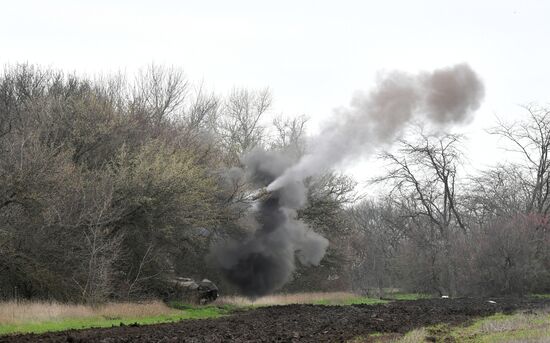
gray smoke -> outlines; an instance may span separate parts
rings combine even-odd
[[[280,188],[287,184],[302,180],[341,163],[360,156],[366,156],[379,146],[390,143],[398,136],[412,119],[419,119],[439,127],[468,122],[471,118],[471,114],[478,109],[484,96],[484,86],[474,71],[466,64],[459,64],[454,66],[436,70],[430,73],[424,72],[417,75],[412,75],[401,72],[391,72],[380,78],[375,89],[367,94],[357,94],[353,99],[350,108],[337,110],[332,118],[317,137],[312,139],[310,153],[306,155],[296,164],[289,168],[267,187],[271,191]]]
[[[216,249],[216,255],[218,263],[228,280],[238,286],[243,294],[250,297],[256,297],[268,294],[282,287],[289,279],[295,268],[295,256],[304,265],[318,265],[324,255],[328,245],[328,240],[310,229],[302,222],[295,219],[297,209],[305,205],[307,190],[302,182],[292,182],[275,191],[268,193],[263,193],[255,211],[258,226],[252,237],[248,238],[245,242],[232,242]],[[292,160],[288,158],[282,153],[257,149],[244,156],[243,160],[249,180],[255,184],[258,188],[263,189],[291,166]]]
[[[243,242],[233,242],[217,248],[215,254],[222,269],[228,279],[239,287],[246,296],[255,297],[271,293],[284,285],[295,269],[295,257],[304,265],[318,265],[323,257],[328,246],[328,241],[296,219],[296,210],[306,205],[307,192],[303,180],[353,158],[367,155],[381,145],[389,144],[399,136],[408,122],[414,119],[421,119],[439,127],[467,122],[473,111],[479,108],[484,92],[483,84],[473,70],[465,64],[414,75],[398,72],[389,73],[380,78],[375,89],[367,94],[358,94],[354,97],[350,108],[339,109],[317,137],[310,142],[311,151],[296,162],[281,153],[258,149],[251,152],[242,159],[249,180],[260,189],[268,188],[260,199],[255,211],[257,227],[253,235]]]

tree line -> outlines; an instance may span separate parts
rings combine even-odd
[[[372,181],[388,186],[388,193],[373,200],[364,201],[348,211],[352,224],[353,288],[383,294],[385,288],[395,287],[441,295],[502,295],[550,292],[550,227],[549,222],[550,196],[550,161],[548,155],[550,144],[550,109],[535,105],[523,107],[523,117],[514,123],[500,122],[487,133],[500,136],[504,148],[503,161],[509,157],[511,162],[502,162],[495,167],[468,175],[463,165],[465,159],[462,136],[448,133],[435,135],[418,130],[407,140],[400,140],[393,152],[384,152],[379,157],[388,164],[384,174]]]
[[[209,249],[216,240],[244,236],[248,229],[244,215],[253,202],[249,186],[241,175],[233,171],[239,167],[242,154],[258,146],[300,154],[306,121],[303,117],[289,119],[277,117],[270,126],[264,123],[273,102],[269,89],[251,90],[237,87],[223,97],[209,92],[201,85],[190,82],[180,69],[152,65],[140,71],[134,79],[128,80],[124,75],[90,78],[24,64],[5,67],[0,79],[0,297],[40,298],[70,301],[100,302],[109,299],[140,299],[146,297],[162,297],[170,276],[181,276],[213,279],[226,292],[232,291],[209,261]],[[351,190],[352,182],[343,176],[328,173],[321,178],[311,181],[311,208],[323,209],[322,216],[306,211],[304,215],[328,227],[345,200],[340,193]]]
[[[5,67],[0,78],[0,298],[35,298],[96,303],[110,299],[139,299],[163,296],[171,276],[213,279],[225,294],[235,290],[221,277],[209,257],[210,248],[221,239],[245,237],[251,230],[246,214],[254,202],[254,191],[238,171],[241,156],[255,147],[281,150],[297,159],[306,152],[307,117],[284,118],[280,116],[268,123],[273,97],[268,89],[235,88],[222,97],[187,79],[180,69],[151,65],[129,80],[125,75],[91,78],[24,64]],[[331,241],[328,253],[319,267],[299,268],[284,291],[343,290],[382,294],[389,288],[457,295],[480,293],[503,294],[550,291],[550,237],[548,219],[550,183],[548,148],[550,144],[549,110],[539,106],[526,107],[526,120],[511,125],[502,122],[490,132],[504,137],[523,157],[523,162],[504,164],[473,176],[462,175],[462,136],[450,134],[430,134],[419,130],[397,144],[397,148],[379,155],[388,167],[384,175],[372,181],[384,185],[384,194],[357,201],[354,179],[332,171],[308,180],[308,205],[297,214]]]

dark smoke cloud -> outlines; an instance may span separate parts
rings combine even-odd
[[[324,255],[328,245],[328,240],[311,230],[302,222],[295,219],[297,209],[305,205],[307,190],[302,182],[295,182],[263,196],[259,202],[255,211],[257,223],[257,228],[253,236],[244,242],[232,242],[222,247],[218,247],[216,254],[219,264],[226,277],[240,288],[243,294],[250,297],[256,297],[268,294],[280,288],[287,282],[295,268],[295,256],[304,265],[318,265]],[[257,149],[248,154],[243,160],[249,179],[259,188],[265,187],[284,172],[292,164],[292,160],[281,153]]]
[[[227,278],[239,287],[246,296],[255,297],[271,293],[284,285],[289,279],[295,268],[295,257],[304,265],[316,265],[320,263],[328,246],[328,241],[296,219],[296,210],[306,205],[307,192],[303,180],[356,157],[368,155],[376,148],[394,141],[412,119],[419,119],[439,127],[468,122],[473,111],[478,110],[484,95],[483,84],[473,70],[466,64],[460,64],[451,67],[415,75],[399,72],[391,72],[380,77],[374,90],[366,94],[358,94],[353,98],[350,108],[339,109],[317,137],[310,142],[310,151],[297,162],[281,153],[256,149],[243,158],[248,179],[259,188],[268,190],[257,204],[255,211],[257,227],[253,235],[243,242],[232,242],[216,249],[215,255]]]

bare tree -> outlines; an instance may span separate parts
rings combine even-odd
[[[235,163],[243,153],[257,146],[261,145],[264,141],[264,129],[260,121],[270,108],[272,104],[272,97],[268,88],[257,91],[234,88],[226,100],[222,109],[222,116],[220,128],[220,132],[225,148],[229,153],[230,157]]]
[[[514,218],[519,214],[528,212],[527,208],[531,198],[531,189],[527,184],[521,181],[525,179],[524,171],[513,165],[500,165],[492,169],[481,171],[480,174],[470,178],[467,187],[468,188],[464,198],[463,204],[465,210],[464,215],[468,217],[469,226],[476,226],[480,228],[491,224],[495,218]]]
[[[523,107],[528,117],[524,120],[511,123],[506,123],[500,120],[498,125],[489,131],[492,134],[500,136],[510,142],[512,147],[507,150],[520,154],[524,162],[513,166],[525,172],[514,175],[522,181],[521,183],[530,190],[529,198],[527,204],[527,212],[534,212],[547,215],[550,210],[550,159],[549,155],[550,143],[550,111],[548,108],[536,105],[528,105]]]
[[[456,191],[457,175],[457,168],[461,162],[461,154],[459,147],[461,136],[452,134],[445,134],[441,136],[427,135],[420,132],[418,141],[412,143],[405,140],[400,140],[397,154],[386,152],[380,155],[383,161],[389,162],[390,169],[387,175],[375,179],[374,182],[390,182],[393,186],[392,192],[396,192],[406,198],[410,194],[414,194],[414,199],[418,204],[418,209],[414,215],[427,217],[442,232],[446,232],[454,221],[461,229],[466,230],[465,224],[462,219],[458,208]]]
[[[215,129],[217,122],[219,113],[220,103],[221,102],[219,98],[213,94],[209,94],[205,89],[203,84],[200,84],[196,89],[191,100],[191,102],[186,111],[185,122],[188,131],[197,131],[205,128],[209,130]]]
[[[189,83],[182,70],[175,68],[166,68],[152,64],[146,69],[141,71],[136,81],[134,93],[134,102],[145,109],[154,124],[159,125],[168,117],[182,111],[182,107],[188,93]]]
[[[375,182],[386,182],[392,185],[391,193],[396,197],[398,205],[406,213],[414,227],[427,230],[423,239],[426,249],[434,249],[434,257],[437,249],[442,249],[448,257],[451,253],[451,236],[458,229],[466,234],[467,228],[459,208],[457,191],[457,169],[461,161],[460,142],[461,136],[452,134],[432,135],[425,134],[420,130],[417,141],[412,142],[401,139],[396,153],[384,152],[381,156],[382,160],[388,162],[389,170],[386,175],[375,179]],[[452,295],[456,295],[456,282],[455,277],[456,267],[450,259],[446,270],[448,282],[443,287]],[[403,228],[407,234],[412,235],[410,228]],[[437,289],[440,293],[444,291]]]
[[[80,289],[82,299],[87,302],[93,304],[103,303],[112,294],[115,282],[115,276],[116,270],[115,266],[119,259],[123,236],[119,234],[113,235],[111,228],[107,227],[90,224],[83,234],[85,238],[84,242],[86,249],[83,255],[83,261],[85,265],[82,269],[86,271],[82,284],[75,277],[74,280]]]
[[[274,149],[278,149],[286,151],[293,154],[296,159],[305,153],[306,147],[305,136],[305,132],[308,119],[306,116],[300,116],[292,118],[285,118],[280,116],[273,119],[273,124],[276,134],[270,146]]]

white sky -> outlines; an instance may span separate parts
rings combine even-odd
[[[438,68],[466,61],[483,78],[486,88],[486,98],[473,123],[464,129],[470,138],[468,146],[473,166],[480,168],[501,159],[496,140],[482,131],[494,124],[495,115],[508,119],[520,118],[523,113],[517,105],[531,102],[548,103],[550,86],[550,1],[537,0],[497,1],[296,1],[121,1],[19,1],[0,0],[0,64],[26,62],[90,74],[122,70],[130,73],[152,62],[182,67],[192,80],[204,80],[207,86],[221,94],[235,86],[270,87],[276,100],[275,111],[289,116],[303,114],[310,116],[314,126],[331,113],[333,108],[348,104],[354,91],[371,88],[377,71],[397,69],[413,72]],[[369,172],[369,162],[363,162],[350,170],[360,179]]]

